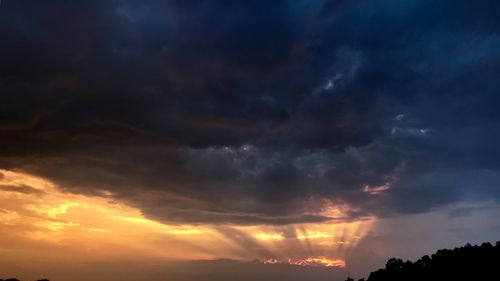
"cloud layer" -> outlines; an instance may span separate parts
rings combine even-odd
[[[50,178],[71,192],[106,196],[133,204],[150,217],[168,222],[193,223],[279,224],[355,218],[373,214],[380,216],[402,213],[421,213],[463,200],[500,200],[500,149],[499,113],[500,25],[495,11],[500,8],[498,1],[365,1],[350,1],[165,1],[11,1],[3,4],[0,10],[0,161],[1,168],[20,170]],[[340,215],[327,215],[324,202],[350,206]]]

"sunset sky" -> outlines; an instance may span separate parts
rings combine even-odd
[[[291,0],[287,1],[171,0],[81,0],[3,0],[0,5],[0,278],[15,277],[25,280],[45,278],[57,281],[112,280],[214,281],[235,280],[340,281],[349,276],[360,278],[385,265],[387,258],[415,259],[439,249],[500,240],[500,19],[500,1],[432,0]]]

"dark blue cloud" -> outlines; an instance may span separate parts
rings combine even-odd
[[[316,211],[309,199],[322,197],[345,201],[358,209],[351,215],[425,212],[461,200],[498,200],[500,121],[499,107],[500,24],[495,13],[500,5],[497,1],[361,1],[115,1],[8,1],[0,8],[0,163],[2,167],[20,169],[47,176],[75,192],[97,194],[104,189],[141,208],[152,217],[183,222],[285,223],[328,219],[310,214]],[[377,195],[368,192],[384,185],[390,188]]]

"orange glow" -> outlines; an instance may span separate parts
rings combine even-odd
[[[10,257],[23,260],[27,258],[44,260],[49,259],[83,261],[149,260],[153,261],[164,260],[230,259],[245,260],[261,259],[268,263],[287,263],[304,266],[344,267],[345,263],[342,259],[353,249],[372,227],[376,219],[368,218],[354,221],[345,219],[349,206],[321,199],[318,204],[324,206],[321,215],[330,217],[335,220],[319,223],[297,224],[280,226],[266,225],[237,226],[231,225],[171,225],[152,220],[144,216],[139,209],[111,200],[110,193],[102,190],[101,196],[86,196],[65,192],[50,181],[23,173],[1,170],[0,186],[9,187],[0,189],[0,251],[10,252]],[[50,249],[50,256],[45,255],[47,249]]]
[[[255,236],[257,239],[266,240],[281,240],[286,239],[280,234],[258,233],[259,234],[255,234]]]
[[[322,256],[318,256],[316,257],[311,257],[304,259],[289,259],[285,262],[282,262],[276,259],[268,259],[263,262],[265,264],[280,264],[284,263],[294,265],[303,266],[326,267],[337,267],[342,268],[346,267],[346,264],[344,260],[340,259],[332,259]]]
[[[333,236],[330,234],[325,232],[315,231],[309,231],[301,235],[298,235],[297,238],[301,240],[310,239],[317,239],[326,238],[330,238]]]
[[[262,262],[265,264],[280,264],[281,262],[279,260],[275,259],[268,259]]]
[[[1,235],[8,235],[21,244],[29,244],[29,241],[50,245],[55,249],[54,253],[60,253],[63,257],[66,251],[85,253],[85,257],[90,257],[94,260],[109,260],[124,259],[128,256],[170,259],[205,259],[218,258],[212,252],[211,242],[222,238],[208,226],[172,225],[162,224],[145,218],[139,210],[101,197],[92,197],[61,192],[53,183],[39,178],[24,174],[0,170],[4,177],[0,180],[0,184],[12,186],[29,186],[43,193],[23,193],[12,191],[0,190],[0,224],[16,230]],[[192,251],[191,239],[195,239],[201,244],[205,244],[206,251]],[[2,242],[0,236],[0,249],[7,247]]]
[[[346,265],[345,261],[340,259],[330,259],[326,257],[322,256],[318,256],[320,257],[313,257],[307,258],[303,260],[290,260],[289,263],[292,264],[303,266],[315,266],[334,267],[339,267],[344,268]]]

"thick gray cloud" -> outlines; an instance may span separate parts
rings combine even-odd
[[[28,194],[41,195],[45,193],[42,191],[26,185],[18,186],[10,185],[6,185],[0,184],[0,191],[14,192],[19,193]]]
[[[0,164],[2,168],[22,170],[48,177],[72,192],[107,196],[129,202],[153,218],[174,222],[226,222],[242,224],[278,224],[326,220],[315,200],[322,197],[352,205],[351,217],[425,212],[466,198],[477,200],[499,200],[500,169],[500,116],[499,112],[500,24],[494,11],[500,9],[498,1],[404,1],[382,0],[372,1],[89,1],[11,1],[3,4],[0,14],[0,119]]]

